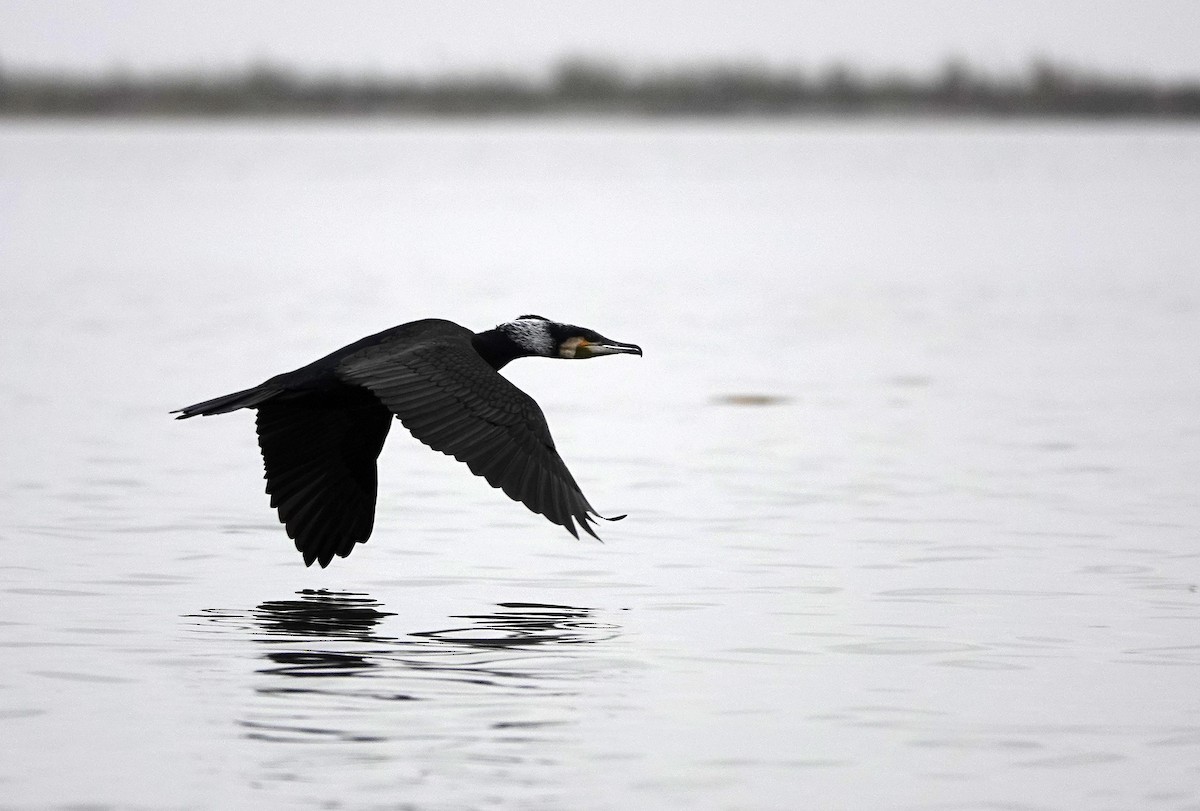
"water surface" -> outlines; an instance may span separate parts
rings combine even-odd
[[[1200,552],[1200,276],[1200,129],[1187,127],[810,123],[596,126],[592,124],[5,124],[0,131],[0,404],[5,465],[0,466],[0,805],[17,807],[692,808],[1200,808]],[[480,330],[529,311],[582,324],[644,347],[647,356],[571,364],[529,359],[505,372],[542,404],[564,457],[599,511],[630,518],[601,528],[605,543],[578,542],[397,430],[380,459],[380,512],[372,541],[326,570],[305,569],[267,506],[249,413],[175,423],[168,410],[256,383],[366,334],[416,317],[443,316]]]

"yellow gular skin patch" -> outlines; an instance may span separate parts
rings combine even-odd
[[[585,339],[581,337],[572,337],[562,342],[559,346],[558,354],[560,358],[569,359],[574,359],[578,357],[586,358],[589,355],[578,356],[577,351],[582,347],[588,346],[589,342]]]

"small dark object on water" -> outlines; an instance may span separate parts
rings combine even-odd
[[[763,406],[784,404],[790,402],[790,398],[778,395],[755,393],[738,393],[721,395],[712,398],[714,403],[723,405],[746,406]]]
[[[466,463],[472,472],[578,537],[573,520],[595,538],[591,516],[605,518],[593,510],[558,453],[538,403],[497,372],[510,361],[524,356],[579,359],[619,353],[642,355],[641,347],[611,340],[589,329],[555,322],[537,315],[527,315],[478,334],[451,322],[434,318],[403,324],[359,340],[297,370],[272,377],[261,385],[179,409],[177,420],[255,407],[257,428],[271,503],[307,565],[327,566],[335,554],[344,557],[372,535],[377,491],[377,459],[395,415],[423,444]]]

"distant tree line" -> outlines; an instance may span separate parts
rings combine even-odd
[[[584,114],[652,116],[708,116],[834,114],[1132,117],[1200,117],[1200,81],[1165,83],[1140,79],[1108,77],[1065,68],[1048,61],[1036,62],[1019,76],[995,77],[954,59],[933,76],[918,78],[901,74],[867,75],[848,66],[834,66],[814,74],[752,66],[718,65],[634,73],[607,62],[575,59],[563,63],[545,79],[489,74],[432,78],[311,76],[268,65],[220,75],[187,74],[139,76],[112,74],[92,77],[0,69],[0,116],[430,116]]]

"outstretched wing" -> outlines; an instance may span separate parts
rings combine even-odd
[[[375,399],[365,395],[353,405],[324,403],[318,400],[272,400],[258,406],[257,429],[272,507],[277,507],[279,517],[308,566],[316,561],[325,568],[335,555],[348,556],[356,543],[366,542],[373,528],[377,490],[377,459],[391,424],[392,414]]]
[[[343,381],[365,387],[376,395],[422,443],[466,463],[472,472],[578,537],[574,521],[593,537],[597,537],[589,523],[595,513],[556,450],[545,417],[536,402],[489,366],[470,345],[471,332],[458,328],[399,352],[393,345],[367,349],[340,363],[335,374]]]

